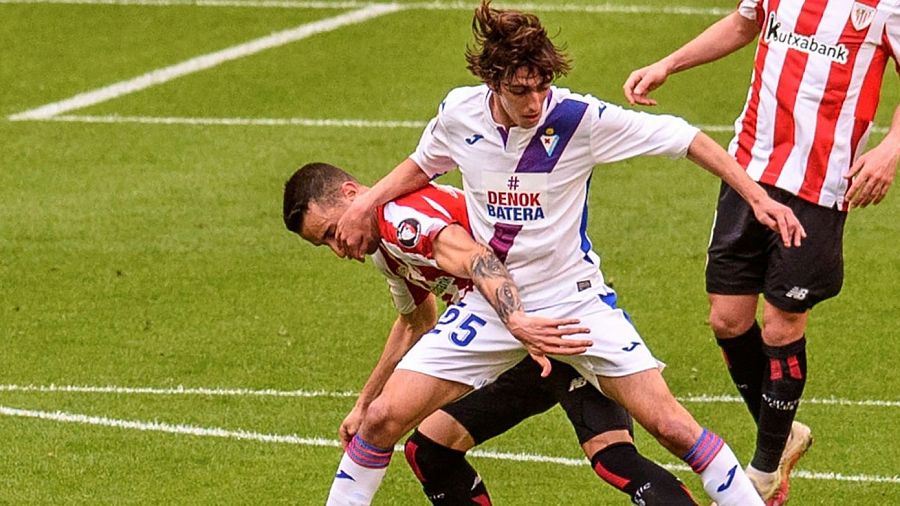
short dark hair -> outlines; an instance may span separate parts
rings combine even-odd
[[[544,84],[550,84],[556,77],[567,74],[571,67],[571,61],[564,51],[553,44],[537,16],[513,10],[500,10],[490,7],[491,0],[482,0],[480,6],[476,8],[472,26],[475,42],[474,46],[467,46],[466,54],[467,68],[477,77],[494,88],[498,88],[501,82],[512,78],[519,68],[524,67],[541,78]]]
[[[286,228],[295,233],[300,234],[306,213],[311,202],[328,203],[336,201],[341,184],[347,181],[357,182],[356,178],[343,170],[327,163],[316,162],[304,165],[293,174],[285,184],[283,202],[283,218]]]

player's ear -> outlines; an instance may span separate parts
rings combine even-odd
[[[341,192],[344,197],[352,201],[356,198],[360,191],[360,187],[358,183],[354,181],[346,181],[341,184],[340,189]]]

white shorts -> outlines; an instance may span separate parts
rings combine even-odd
[[[470,292],[460,303],[448,306],[433,329],[429,332],[406,354],[396,367],[479,388],[495,380],[499,375],[519,362],[527,353],[523,345],[509,333],[494,310],[478,292]],[[565,356],[553,355],[553,358],[570,364],[595,386],[599,388],[596,376],[618,377],[660,367],[661,363],[654,358],[623,310],[615,308],[615,293],[607,295],[588,294],[582,299],[528,312],[528,314],[551,318],[577,318],[582,326],[590,329],[590,335],[578,334],[571,338],[592,340],[593,344],[584,354]]]

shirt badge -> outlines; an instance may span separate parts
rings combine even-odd
[[[409,248],[415,247],[420,238],[420,223],[415,219],[411,218],[407,218],[400,223],[397,228],[397,238],[400,245]]]
[[[854,27],[858,32],[868,27],[871,23],[874,17],[876,9],[873,7],[865,5],[859,2],[854,2],[851,13],[851,20]]]
[[[545,130],[545,134],[540,137],[541,142],[546,152],[548,157],[551,157],[559,141],[559,135],[555,135],[555,131],[552,127]]]

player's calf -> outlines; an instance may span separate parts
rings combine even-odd
[[[407,440],[405,446],[405,456],[415,475],[422,484],[426,496],[434,505],[447,506],[477,505],[488,506],[492,504],[486,488],[480,477],[472,466],[465,460],[465,452],[448,448],[433,441],[416,430]]]
[[[596,473],[605,481],[628,495],[634,504],[673,506],[693,506],[697,504],[685,486],[673,475],[658,465],[639,454],[632,443],[618,443],[609,446],[595,453],[591,460],[592,466]]]

